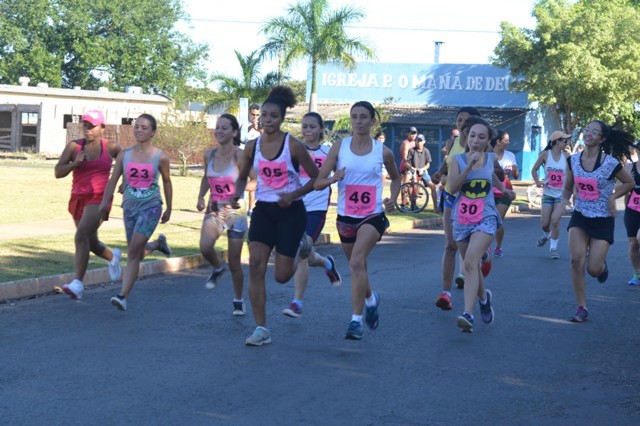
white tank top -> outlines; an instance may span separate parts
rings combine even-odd
[[[558,198],[562,196],[565,180],[565,173],[567,162],[567,160],[564,155],[560,153],[561,156],[559,161],[554,160],[551,149],[547,154],[547,158],[545,162],[545,177],[544,182],[543,195],[549,196],[554,198]]]
[[[351,150],[352,137],[347,137],[342,141],[337,161],[336,170],[346,168],[344,179],[338,182],[338,206],[337,210],[339,215],[361,218],[374,214],[382,213],[384,209],[382,201],[382,185],[383,145],[371,138],[372,151],[365,155],[355,155]]]
[[[330,186],[320,191],[311,191],[302,198],[307,212],[314,211],[327,211],[331,194],[331,188]],[[321,145],[315,150],[305,146],[315,164],[320,169],[324,163],[328,154],[330,148],[325,145]],[[304,168],[300,168],[300,177],[301,185],[304,186],[310,179]]]
[[[206,171],[206,175],[210,189],[210,195],[212,200],[221,203],[228,202],[231,197],[235,194],[235,183],[238,177],[237,150],[239,149],[236,147],[233,156],[226,169],[220,172],[216,172],[214,169],[214,162],[216,150],[212,152]]]
[[[279,153],[274,159],[268,159],[263,156],[260,148],[262,136],[257,138],[255,148],[255,154],[253,162],[253,167],[256,172],[257,178],[256,201],[271,202],[278,202],[280,193],[290,193],[302,187],[299,176],[299,172],[295,169],[292,161],[289,146],[289,134],[287,133]]]

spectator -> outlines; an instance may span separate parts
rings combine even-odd
[[[409,130],[407,137],[401,144],[400,149],[400,163],[401,185],[408,181],[406,173],[408,169],[406,161],[409,150],[415,148],[415,140],[418,133],[417,128],[412,126]],[[408,203],[407,195],[403,193],[402,198],[402,204],[405,205]]]
[[[440,212],[438,207],[436,186],[433,182],[428,172],[429,167],[432,159],[429,150],[424,147],[425,143],[425,136],[421,134],[416,137],[415,148],[408,151],[407,162],[408,170],[407,175],[410,179],[414,173],[423,180],[424,184],[430,189],[434,206],[434,212]]]

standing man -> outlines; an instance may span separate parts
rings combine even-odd
[[[257,104],[253,104],[249,107],[248,122],[245,124],[246,128],[246,132],[242,132],[245,136],[238,148],[244,149],[246,142],[256,139],[262,134],[259,121],[260,117],[260,106]],[[255,203],[255,191],[248,191],[248,207],[247,213],[250,217]]]
[[[112,280],[118,280],[121,276],[121,269],[120,265],[121,253],[119,249],[109,249],[99,240],[97,231],[103,220],[98,210],[108,181],[113,161],[122,149],[117,142],[108,142],[102,137],[105,126],[104,114],[98,110],[90,110],[83,115],[81,120],[85,137],[68,143],[62,153],[54,169],[56,178],[62,178],[72,173],[72,187],[68,210],[72,216],[76,227],[74,278],[71,282],[63,286],[63,291],[75,299],[81,299],[84,289],[83,281],[87,268],[90,252],[106,260],[109,265],[109,273]],[[108,220],[108,213],[111,207],[110,199],[104,220]]]
[[[407,173],[408,169],[407,162],[407,158],[409,151],[415,147],[415,141],[417,134],[417,128],[413,126],[409,128],[409,132],[406,139],[401,143],[400,150],[400,164],[401,184],[405,184],[408,180]],[[407,195],[403,190],[402,197],[402,204],[405,205],[408,203],[408,199]]]
[[[407,163],[408,169],[406,175],[409,179],[415,172],[416,182],[420,177],[423,181],[423,182],[430,190],[434,206],[434,212],[439,213],[436,187],[431,178],[428,172],[429,167],[432,160],[429,150],[424,147],[425,143],[425,136],[421,134],[417,136],[415,143],[415,148],[409,150],[407,157]]]

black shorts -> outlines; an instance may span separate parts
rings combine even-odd
[[[567,229],[568,230],[573,227],[577,227],[583,230],[587,235],[593,239],[603,240],[608,242],[609,244],[613,244],[614,240],[614,233],[615,221],[613,217],[602,217],[592,218],[586,217],[577,211],[574,211],[569,222]]]
[[[373,226],[377,230],[380,236],[378,240],[379,242],[385,231],[389,226],[389,222],[384,213],[376,214],[363,218],[356,218],[348,216],[344,216],[338,215],[337,218],[336,224],[340,239],[342,243],[355,243],[358,229],[364,224],[368,224]]]
[[[640,212],[627,208],[626,207],[624,217],[624,224],[627,232],[627,236],[634,239],[637,235],[640,228]]]
[[[326,211],[311,211],[307,213],[306,234],[312,238],[315,244],[319,236],[322,231],[326,221]]]
[[[276,253],[290,257],[295,257],[297,253],[302,237],[305,231],[307,220],[307,214],[302,200],[298,200],[293,202],[291,206],[287,208],[282,208],[275,202],[265,202],[257,201],[252,213],[248,236],[249,242],[259,242],[263,243],[271,248],[275,247]]]

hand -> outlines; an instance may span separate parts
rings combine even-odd
[[[108,216],[108,211],[107,213],[108,205],[109,203],[104,201],[102,202],[101,202],[98,208],[99,215],[103,220],[107,220]]]
[[[196,206],[198,211],[200,211],[204,210],[205,204],[204,199],[203,197],[199,197],[197,202],[197,206]]]
[[[384,198],[383,201],[384,206],[386,211],[390,212],[394,211],[395,207],[395,203],[389,198]]]
[[[440,182],[441,177],[440,173],[436,172],[432,177],[432,180],[434,184],[439,184]]]
[[[81,150],[76,156],[74,161],[74,165],[77,166],[87,159],[87,155],[85,151]]]
[[[293,201],[293,197],[291,193],[280,193],[282,194],[278,194],[280,198],[277,202],[278,206],[282,208],[286,208],[290,207]]]
[[[123,194],[124,192],[124,181],[122,181],[119,186],[117,191],[119,192],[117,193]]]
[[[615,218],[617,214],[616,202],[616,198],[612,195],[608,198],[608,210],[611,216],[611,217]]]
[[[508,194],[511,200],[515,200],[517,196],[516,192],[513,190],[508,190],[507,189],[506,194]]]
[[[234,195],[234,196],[230,198],[229,203],[230,207],[237,210],[241,208],[239,201],[239,197]]]
[[[343,168],[336,170],[333,174],[334,182],[337,182],[343,180],[346,171],[346,167],[343,167]]]
[[[172,210],[168,209],[166,210],[165,210],[161,217],[161,223],[167,223],[169,220],[171,215],[171,211]]]
[[[474,165],[480,160],[482,153],[478,152],[473,152],[470,157],[469,159],[469,163],[473,166]]]
[[[537,182],[536,185],[537,188],[543,188],[544,186],[545,185],[541,182]]]

